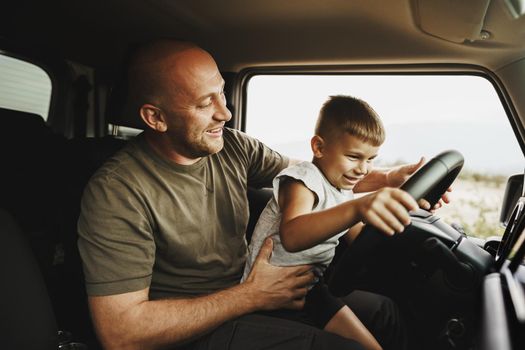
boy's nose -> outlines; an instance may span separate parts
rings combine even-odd
[[[357,168],[358,173],[361,174],[366,175],[368,171],[368,164],[365,162],[360,162],[358,167]]]

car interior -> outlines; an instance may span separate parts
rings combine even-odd
[[[0,7],[0,65],[0,115],[0,137],[2,168],[0,172],[0,270],[3,286],[0,296],[0,349],[100,349],[89,315],[76,234],[82,191],[96,169],[137,134],[136,124],[123,107],[125,62],[132,47],[155,39],[170,38],[194,42],[212,54],[223,74],[228,106],[233,116],[226,126],[246,131],[248,88],[251,78],[262,75],[289,75],[400,74],[471,75],[486,78],[496,91],[521,156],[525,151],[525,0],[327,0],[323,1],[229,0],[117,0],[67,1],[5,0]],[[357,288],[379,292],[393,298],[406,311],[412,335],[422,349],[525,349],[525,204],[523,164],[519,173],[506,179],[506,191],[500,203],[500,223],[505,229],[502,236],[476,240],[439,217],[439,212],[416,211],[406,233],[388,239],[370,225],[350,247],[340,243],[335,261],[351,267],[350,275],[333,268],[327,272],[333,294],[342,295]],[[402,187],[414,196],[436,202],[461,172],[465,159],[459,151],[445,151],[432,158]],[[44,115],[24,107],[18,101],[41,90],[40,85],[23,81],[20,86],[7,84],[26,73],[8,71],[8,59],[17,59],[37,67],[48,75],[51,89]],[[246,232],[248,241],[254,226],[272,191],[266,189],[249,189],[250,221]]]

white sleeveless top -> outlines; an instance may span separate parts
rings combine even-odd
[[[300,181],[315,194],[318,200],[311,212],[315,212],[335,206],[343,202],[353,199],[353,192],[349,190],[340,190],[331,185],[318,168],[310,162],[303,162],[287,168],[280,172],[273,181],[273,195],[263,211],[255,227],[249,249],[242,281],[248,277],[254,262],[265,239],[271,235],[274,242],[274,246],[270,261],[275,266],[290,266],[308,264],[314,265],[314,273],[318,276],[322,275],[334,256],[339,237],[344,234],[346,230],[311,248],[299,252],[293,253],[286,251],[282,245],[279,233],[281,218],[281,212],[278,202],[279,185],[282,179],[289,177]],[[303,234],[308,235],[307,230]]]

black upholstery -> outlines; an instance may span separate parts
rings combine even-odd
[[[0,291],[0,347],[4,349],[44,350],[51,349],[55,350],[58,346],[57,327],[55,318],[48,294],[37,263],[26,238],[10,214],[0,208],[0,278],[3,282]]]
[[[66,150],[65,145],[66,141],[64,137],[54,134],[39,115],[0,108],[0,122],[2,126],[0,130],[0,158],[2,162],[2,167],[0,187],[0,207],[4,208],[11,212],[24,231],[31,233],[35,233],[43,228],[56,229],[51,227],[55,222],[58,214],[55,210],[61,199],[56,191],[62,184],[65,176],[63,160]]]
[[[92,174],[106,159],[123,145],[124,141],[110,138],[67,140],[64,136],[54,134],[39,115],[0,108],[0,157],[2,168],[0,186],[0,207],[11,214],[27,235],[28,241],[34,253],[49,293],[59,328],[73,333],[74,339],[91,345],[95,342],[88,311],[81,264],[76,244],[77,239],[76,224],[79,213],[79,204],[83,189]]]
[[[64,192],[63,185],[68,176],[65,170],[66,140],[63,136],[54,134],[40,115],[0,108],[0,157],[2,164],[0,187],[0,207],[11,214],[17,223],[26,234],[47,286],[58,319],[60,322],[60,294],[67,292],[64,270],[65,253],[62,244],[61,206],[64,202]]]
[[[129,127],[139,129],[145,129],[146,125],[139,116],[138,110],[132,110],[137,106],[131,106],[131,104],[127,103],[128,94],[127,87],[127,79],[124,71],[121,75],[112,88],[107,102],[106,111],[106,122],[116,125]]]
[[[260,189],[248,188],[248,193],[247,193],[249,204],[249,220],[246,233],[246,238],[248,242],[250,242],[255,226],[259,217],[266,205],[270,199],[273,193],[271,188],[264,188]]]

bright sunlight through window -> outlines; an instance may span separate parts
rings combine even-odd
[[[453,202],[438,214],[449,222],[460,223],[468,234],[483,237],[503,234],[498,221],[499,213],[507,176],[524,170],[523,156],[501,103],[493,85],[487,80],[478,76],[460,75],[351,75],[323,76],[319,75],[258,75],[249,80],[246,121],[246,132],[261,140],[274,149],[290,157],[306,160],[311,160],[310,141],[319,109],[328,96],[340,94],[356,96],[368,102],[376,111],[382,119],[386,129],[387,137],[376,162],[376,166],[391,166],[402,163],[417,162],[422,155],[428,159],[446,149],[456,149],[465,156],[465,165],[459,179],[454,183]]]

